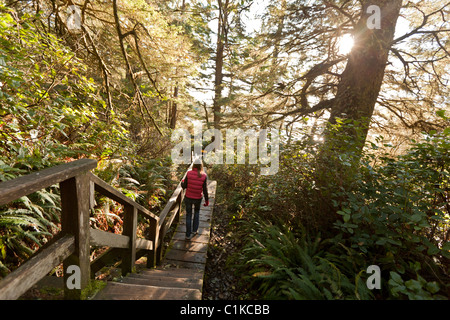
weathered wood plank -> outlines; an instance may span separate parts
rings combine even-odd
[[[179,250],[198,252],[206,253],[208,248],[208,243],[197,242],[188,240],[173,240],[171,244],[171,248]],[[196,239],[191,239],[194,240]]]
[[[91,173],[90,176],[91,181],[93,181],[95,185],[95,191],[96,191],[105,196],[123,205],[130,205],[138,209],[139,213],[149,218],[159,220],[159,217],[152,213],[148,210],[134,201],[133,199],[129,198],[121,192],[99,178],[95,175]]]
[[[205,234],[200,234],[200,233],[189,241],[200,242],[208,243],[209,241],[209,233],[206,233],[207,231],[206,232],[205,230]],[[174,232],[172,239],[177,240],[184,240],[186,235],[183,229],[183,232]]]
[[[188,169],[184,174],[182,179],[181,180],[178,184],[174,192],[166,205],[163,209],[159,216],[160,219],[159,224],[161,226],[169,213],[173,209],[177,202],[178,199],[179,200],[178,203],[182,202],[184,198],[184,192],[181,186],[181,181],[185,179],[186,176],[188,171],[192,169],[193,164],[192,162]],[[179,199],[179,197],[181,193],[181,199]]]
[[[176,202],[174,206],[166,217],[167,218],[163,224],[162,223],[161,229],[164,232],[160,232],[160,237],[163,239],[166,233],[170,228],[177,215],[177,214],[180,209],[181,204],[180,202]]]
[[[123,234],[129,237],[130,241],[128,248],[124,249],[125,251],[123,256],[122,267],[122,274],[124,277],[127,273],[132,272],[135,263],[136,257],[136,242],[137,220],[137,208],[133,206],[125,206],[124,215]]]
[[[165,259],[170,260],[174,260],[187,262],[200,263],[206,263],[206,254],[203,252],[195,252],[182,250],[174,249],[173,248],[166,254]]]
[[[172,288],[149,286],[134,284],[129,284],[114,282],[110,282],[102,291],[95,296],[94,300],[101,300],[105,299],[110,300],[201,300],[201,290],[185,288]]]
[[[171,267],[167,268],[163,266],[160,266],[155,269],[152,269],[142,270],[137,274],[142,274],[146,276],[152,276],[156,275],[160,276],[179,277],[183,278],[188,277],[203,278],[203,274],[200,270],[196,270],[185,268],[175,268]]]
[[[22,176],[12,180],[6,181],[0,183],[0,205],[4,205],[21,197],[51,186],[55,184],[73,177],[78,174],[94,169],[97,165],[97,161],[92,159],[82,159],[48,168],[41,171]]]
[[[208,230],[211,226],[211,225],[210,221],[199,220],[199,228],[208,228]],[[183,229],[183,231],[185,227],[186,229],[186,219],[182,219],[179,224]]]
[[[158,249],[159,235],[159,225],[158,221],[154,220],[150,220],[149,233],[149,237],[152,242],[153,242],[153,246],[152,251],[148,253],[147,258],[147,268],[151,268],[155,267],[157,263],[159,263]]]
[[[197,275],[197,273],[192,273],[191,275],[184,277],[172,277],[168,275],[151,275],[135,274],[131,274],[127,277],[122,280],[122,283],[137,284],[152,286],[163,287],[181,288],[185,288],[196,289],[201,290],[203,285],[203,274]]]
[[[185,268],[197,270],[203,272],[204,272],[206,264],[204,263],[198,263],[187,261],[174,260],[170,259],[165,259],[163,263],[163,265],[170,266],[175,266],[181,268]]]
[[[90,241],[92,246],[100,246],[98,247],[104,246],[116,248],[128,248],[130,244],[130,240],[129,236],[117,234],[95,229],[90,229]]]
[[[136,249],[149,250],[153,250],[153,241],[148,240],[140,238],[137,238],[136,241]]]
[[[178,198],[173,195],[169,200],[159,216],[160,220],[159,223],[160,227],[164,223],[166,218],[176,205],[177,203],[177,199]],[[179,192],[180,192],[181,186],[179,186],[180,188],[178,188],[174,191],[177,192],[178,192],[177,196],[178,196]]]
[[[75,237],[71,235],[65,235],[55,241],[49,246],[43,249],[36,255],[32,257],[19,268],[11,273],[0,282],[0,300],[13,300],[18,298],[39,281],[66,258],[75,250]]]
[[[75,248],[74,253],[64,260],[63,266],[64,270],[64,281],[67,282],[69,275],[66,269],[72,265],[77,265],[80,269],[80,279],[81,289],[76,288],[70,289],[66,286],[65,289],[65,297],[69,299],[81,299],[81,290],[85,288],[89,282],[90,276],[90,235],[89,230],[90,200],[90,187],[89,172],[83,173],[64,181],[60,182],[61,202],[61,225],[63,234],[70,234],[75,236]]]

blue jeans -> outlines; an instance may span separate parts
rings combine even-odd
[[[186,197],[185,196],[184,202],[185,200],[186,210],[186,237],[190,236],[191,232],[196,232],[198,231],[199,223],[199,215],[201,200],[203,199],[193,199]],[[192,205],[194,205],[194,211],[193,226],[192,224]]]

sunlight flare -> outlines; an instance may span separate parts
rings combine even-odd
[[[338,49],[338,53],[341,55],[345,55],[349,54],[354,44],[354,41],[353,36],[350,35],[350,34],[346,34],[339,38],[337,45]]]

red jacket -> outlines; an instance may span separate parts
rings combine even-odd
[[[192,199],[201,199],[203,195],[206,201],[208,201],[207,180],[207,175],[203,173],[199,178],[198,175],[197,169],[193,169],[188,171],[185,178],[182,182],[181,186],[186,189],[185,197]]]

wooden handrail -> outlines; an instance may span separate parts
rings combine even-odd
[[[53,237],[49,244],[40,249],[26,262],[20,267],[0,281],[0,299],[17,299],[62,261],[64,266],[64,279],[67,284],[68,277],[67,268],[72,265],[77,265],[81,272],[81,289],[68,289],[65,285],[65,298],[76,299],[81,298],[81,290],[86,287],[91,276],[91,264],[97,271],[111,258],[121,257],[122,263],[122,275],[132,271],[136,258],[147,255],[147,267],[153,267],[161,261],[164,236],[174,222],[179,216],[184,195],[180,182],[159,217],[145,208],[90,172],[95,167],[97,162],[91,159],[83,159],[60,165],[4,182],[0,182],[0,205],[4,205],[21,197],[59,183],[61,195],[61,232]],[[124,209],[124,216],[123,235],[116,234],[90,228],[89,224],[90,202],[93,190],[123,205]],[[138,214],[144,216],[149,222],[149,239],[137,238],[136,234]],[[110,247],[109,251],[94,262],[90,263],[90,246],[106,246]],[[192,169],[192,163],[182,178],[184,179],[188,170]]]
[[[54,236],[49,246],[45,246],[36,252],[30,259],[0,282],[0,299],[17,299],[62,261],[66,262],[72,256],[76,253],[80,252],[80,235],[85,230],[79,230],[79,232],[72,232],[78,228],[79,214],[82,210],[85,217],[89,212],[79,205],[84,199],[80,187],[87,172],[96,167],[98,161],[91,159],[82,159],[75,161],[55,166],[44,170],[19,177],[18,178],[0,183],[0,205],[4,205],[21,197],[51,186],[60,182],[62,211],[61,217],[62,227],[62,232]],[[76,204],[73,208],[67,199],[76,199]],[[67,227],[73,220],[78,221],[72,226],[73,230]],[[81,250],[85,256],[86,250]]]
[[[5,300],[11,300],[16,299],[28,290],[32,286],[40,280],[51,271],[54,267],[58,265],[74,251],[74,236],[66,235],[59,238],[46,248],[40,251],[38,255],[35,255],[19,268],[15,270],[0,282],[0,299]]]
[[[95,229],[90,229],[90,243],[92,246],[96,246],[100,247],[105,246],[116,248],[128,248],[130,245],[130,237],[128,236],[112,233]]]
[[[135,207],[139,210],[141,214],[146,216],[148,218],[159,220],[160,218],[152,213],[148,210],[130,198],[125,196],[125,195],[95,175],[90,172],[90,179],[95,185],[95,191],[96,191],[105,196],[123,205],[130,205]]]
[[[184,193],[182,188],[181,185],[181,181],[180,181],[177,186],[175,190],[159,216],[160,219],[159,224],[161,226],[169,213],[174,207],[177,203],[181,203],[184,197]],[[181,180],[184,180],[186,176],[188,171],[192,169],[193,164],[192,162],[187,170],[184,174]]]
[[[53,185],[62,181],[67,180],[75,176],[81,172],[85,172],[95,168],[97,164],[97,161],[92,159],[82,159],[45,169],[41,171],[22,176],[11,180],[0,183],[0,205],[4,205],[21,197],[35,192]]]

